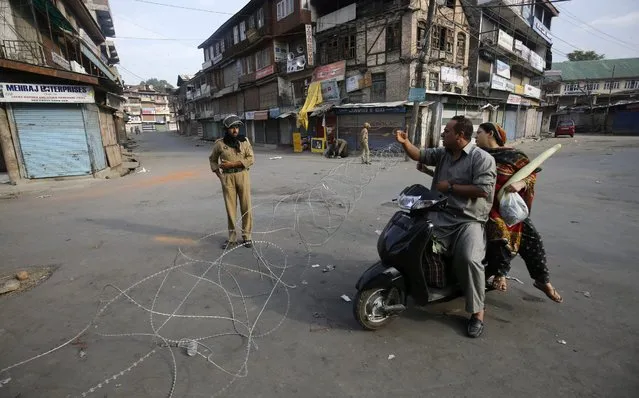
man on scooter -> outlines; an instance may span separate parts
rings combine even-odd
[[[462,116],[454,116],[446,126],[442,135],[443,147],[435,148],[419,149],[409,141],[407,132],[396,130],[396,138],[410,158],[427,166],[436,166],[431,188],[449,197],[446,211],[434,212],[430,218],[436,227],[435,235],[451,255],[457,278],[466,295],[466,311],[472,314],[468,322],[467,329],[468,336],[475,338],[482,334],[484,326],[485,275],[483,261],[486,250],[486,245],[484,229],[492,204],[496,179],[496,165],[493,157],[472,143],[473,125],[469,118]]]

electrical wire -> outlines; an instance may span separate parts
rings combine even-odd
[[[624,41],[601,30],[582,20],[572,13],[568,11],[563,8],[558,8],[559,10],[567,15],[571,19],[582,24],[583,25],[578,25],[579,28],[593,35],[594,36],[622,46],[635,51],[639,51],[636,46],[628,42]],[[602,35],[597,35],[593,32],[598,32]],[[590,29],[585,28],[584,25],[589,27]],[[607,38],[602,36],[603,35],[607,36]]]

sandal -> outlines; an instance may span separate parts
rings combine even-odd
[[[493,279],[492,283],[492,287],[496,290],[504,292],[507,291],[507,281],[505,276],[500,276],[496,275]]]
[[[558,303],[562,303],[563,299],[554,287],[549,283],[548,284],[542,283],[535,281],[533,284],[534,287],[541,291],[550,299]]]

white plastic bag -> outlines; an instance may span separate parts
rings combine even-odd
[[[523,221],[529,216],[529,210],[524,200],[519,194],[515,193],[506,192],[500,200],[500,205],[499,212],[506,224],[510,227]]]

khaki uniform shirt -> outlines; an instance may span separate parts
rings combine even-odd
[[[252,147],[248,139],[244,142],[240,142],[240,149],[239,153],[235,148],[230,147],[224,143],[223,139],[219,139],[214,143],[212,152],[209,158],[211,170],[214,172],[220,170],[219,164],[222,160],[230,162],[241,162],[245,170],[249,170],[254,163],[254,155]]]
[[[361,131],[360,136],[360,142],[363,143],[367,143],[368,141],[368,130],[367,128],[363,128]]]

